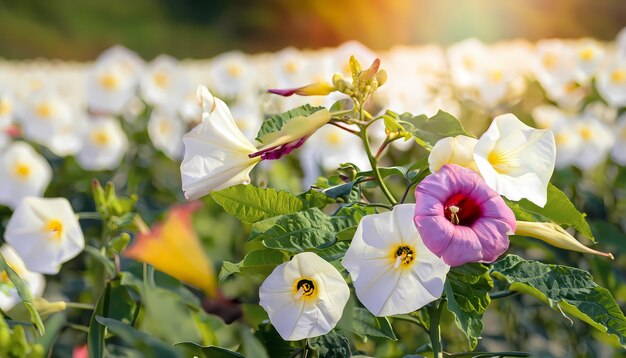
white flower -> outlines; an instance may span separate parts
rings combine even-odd
[[[358,298],[368,310],[378,317],[412,312],[439,298],[442,294],[446,275],[450,268],[426,247],[413,221],[415,204],[403,204],[397,206],[390,212],[365,216],[360,222],[354,237],[342,263],[350,273]]]
[[[309,63],[308,58],[295,48],[287,48],[279,52],[275,53],[271,62],[273,78],[276,88],[291,88],[310,83],[309,82],[307,77]]]
[[[172,160],[178,160],[182,155],[183,144],[182,139],[185,132],[185,127],[181,120],[176,114],[172,113],[164,108],[156,108],[151,114],[147,128],[149,137],[155,148],[156,148],[162,151]]]
[[[233,98],[249,89],[254,84],[255,78],[255,70],[245,55],[239,52],[228,52],[215,57],[212,61],[210,71],[211,81],[208,86],[221,96]]]
[[[448,60],[450,68],[450,75],[455,86],[460,87],[473,87],[479,84],[481,68],[485,62],[489,61],[487,54],[487,47],[481,42],[474,38],[470,38],[450,46],[447,51]]]
[[[614,143],[615,139],[613,131],[604,124],[591,116],[586,115],[576,120],[573,124],[573,129],[578,132],[581,142],[579,149],[572,163],[581,169],[591,169],[595,167],[606,159],[607,155]]]
[[[0,157],[0,203],[14,208],[24,197],[31,196],[41,196],[45,191],[52,177],[52,169],[47,161],[30,146],[24,142],[14,142],[4,151]]]
[[[142,76],[140,84],[141,95],[146,102],[154,106],[167,107],[174,109],[178,107],[183,100],[188,84],[185,75],[179,67],[177,60],[172,57],[165,55],[160,55],[151,62]]]
[[[259,291],[260,299],[260,305],[267,311],[270,321],[284,340],[292,341],[319,336],[327,333],[334,328],[341,316],[350,294],[348,286],[339,272],[330,264],[314,253],[305,252],[295,255],[290,261],[277,266],[262,284]]]
[[[576,57],[576,67],[578,80],[584,83],[590,80],[590,79],[596,72],[599,66],[602,62],[604,58],[604,49],[595,41],[586,39],[579,42],[574,48]]]
[[[185,196],[189,199],[196,199],[213,191],[239,184],[246,184],[250,182],[249,174],[253,167],[260,161],[260,157],[250,158],[249,155],[258,151],[237,127],[229,109],[224,102],[212,95],[205,86],[199,86],[198,91],[198,98],[203,107],[202,122],[183,137],[184,147],[184,158],[181,165],[182,185]]]
[[[128,102],[132,100],[135,95],[139,76],[144,66],[143,61],[134,53],[122,47],[116,46],[102,53],[94,64],[87,72],[86,87],[86,100],[90,110],[99,114],[120,114]]]
[[[65,99],[55,92],[42,90],[34,93],[28,97],[24,104],[20,115],[24,136],[29,139],[40,143],[46,146],[54,153],[60,156],[64,156],[76,153],[80,148],[80,139],[79,139],[82,117],[76,115]]]
[[[6,89],[2,89],[0,92],[0,128],[4,128],[10,125],[14,122],[14,118],[16,109],[16,102],[12,92]]]
[[[8,264],[20,277],[25,283],[34,297],[40,297],[43,293],[45,286],[45,280],[42,274],[32,272],[27,270],[22,260],[12,247],[6,244],[5,244],[0,247],[0,252]],[[4,271],[0,273],[0,309],[5,312],[6,312],[12,308],[21,301],[16,289],[9,279],[8,275]]]
[[[75,214],[66,198],[45,198],[27,197],[17,206],[9,221],[4,235],[5,241],[13,247],[23,260],[26,267],[30,271],[48,274],[55,274],[59,272],[61,264],[78,255],[84,249],[84,237]]]
[[[524,124],[512,114],[504,114],[495,118],[489,128],[479,139],[475,146],[474,153],[474,159],[481,175],[492,189],[511,200],[515,201],[525,198],[542,207],[544,206],[547,200],[547,187],[554,169],[556,152],[554,136],[551,131],[535,129]]]
[[[87,130],[83,137],[83,147],[76,157],[77,160],[81,167],[87,170],[111,170],[118,167],[128,147],[128,140],[118,121],[113,118],[94,118],[89,121]]]
[[[611,105],[615,107],[621,107],[626,106],[626,58],[620,62],[616,62],[599,71],[597,78],[597,87],[598,91],[602,97],[604,99]]]
[[[462,135],[454,137],[448,137],[440,139],[434,146],[431,151],[428,158],[429,166],[431,173],[438,171],[440,167],[446,164],[456,164],[478,171],[473,157],[474,147],[477,142],[477,139]]]

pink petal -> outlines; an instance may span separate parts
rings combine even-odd
[[[442,216],[415,216],[414,221],[426,247],[433,253],[440,258],[442,253],[451,243],[454,231],[454,225]]]
[[[482,246],[482,262],[493,262],[507,250],[509,246],[509,239],[507,233],[510,229],[510,227],[508,223],[498,220],[485,218],[477,221],[471,228],[475,233]]]
[[[462,265],[469,262],[479,262],[482,258],[481,250],[482,251],[481,243],[473,230],[470,228],[462,226],[455,226],[454,234],[449,246],[444,251],[441,257],[445,263],[453,267]]]

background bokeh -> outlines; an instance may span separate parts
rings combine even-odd
[[[370,1],[354,0],[335,1],[329,0],[305,1],[275,0],[269,1],[247,0],[224,1],[182,0],[86,0],[82,1],[66,0],[47,1],[27,0],[0,0],[0,56],[9,59],[21,59],[41,57],[68,60],[91,60],[104,50],[116,44],[121,44],[138,52],[142,57],[150,59],[163,52],[179,58],[204,58],[235,49],[253,53],[276,50],[289,46],[300,48],[316,48],[338,45],[346,40],[356,39],[375,50],[385,50],[397,44],[451,43],[473,36],[487,42],[506,39],[523,38],[533,41],[553,37],[567,38],[594,37],[601,40],[611,40],[626,23],[626,3],[622,0],[507,0],[374,0]]]

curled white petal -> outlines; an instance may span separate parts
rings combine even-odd
[[[481,175],[492,189],[511,200],[520,200],[524,197],[543,208],[547,200],[547,187],[555,166],[556,148],[554,136],[551,131],[535,129],[524,124],[512,114],[505,114],[496,117],[489,128],[479,139],[474,148],[474,159]]]

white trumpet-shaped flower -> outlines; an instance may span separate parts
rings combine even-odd
[[[315,112],[308,116],[299,116],[292,118],[277,131],[265,133],[258,139],[265,145],[257,148],[249,141],[238,127],[229,109],[225,103],[211,94],[205,86],[198,86],[198,98],[202,106],[202,122],[183,137],[185,153],[181,168],[183,190],[187,199],[196,199],[211,192],[239,184],[246,184],[250,182],[249,174],[253,167],[260,161],[277,159],[300,147],[311,134],[330,120],[330,113],[325,108]]]
[[[492,189],[511,200],[517,201],[526,198],[539,206],[543,207],[547,200],[547,187],[555,165],[556,149],[554,136],[551,131],[535,129],[524,124],[514,114],[505,114],[496,117],[488,129],[479,139],[474,148],[474,159],[481,175]]]
[[[4,244],[0,249],[0,253],[6,261],[9,266],[16,272],[25,283],[34,297],[40,297],[43,293],[45,286],[45,280],[42,274],[32,272],[26,269],[23,261],[11,246]],[[0,274],[0,310],[6,312],[22,301],[21,300],[14,285],[10,280],[6,272],[2,271]]]
[[[414,311],[439,298],[442,294],[446,275],[450,268],[443,260],[435,255],[425,246],[413,220],[415,204],[403,204],[397,206],[390,212],[365,216],[361,221],[342,263],[350,273],[358,298],[368,310],[377,316],[385,316],[408,313]]]
[[[84,238],[76,216],[68,200],[64,198],[45,198],[27,197],[17,206],[7,225],[4,236],[6,242],[11,245],[23,260],[26,268],[31,271],[47,274],[55,274],[59,272],[61,264],[78,255],[84,249]]]
[[[7,147],[0,157],[0,204],[6,205],[14,208],[24,197],[31,196],[41,196],[45,191],[52,177],[52,170],[48,162],[29,145],[24,142],[14,142]]]
[[[185,153],[181,168],[183,190],[187,199],[196,199],[213,191],[239,184],[246,184],[250,182],[249,172],[262,159],[258,157],[250,158],[249,155],[257,151],[256,147],[246,138],[236,124],[227,105],[221,100],[213,96],[205,86],[199,86],[198,91],[198,99],[203,106],[202,122],[183,137]]]
[[[319,336],[327,333],[334,328],[341,316],[350,294],[348,286],[337,269],[314,253],[305,252],[295,255],[290,261],[277,266],[260,287],[260,305],[267,311],[270,321],[284,340],[292,341]]]
[[[439,168],[445,164],[456,164],[478,171],[473,157],[474,147],[477,142],[478,141],[474,138],[462,135],[459,136],[442,138],[435,144],[430,153],[428,159],[430,171],[433,173],[439,170]]]
[[[76,158],[81,167],[87,170],[111,170],[118,167],[128,147],[128,139],[120,125],[118,120],[111,118],[98,118],[96,119],[91,119],[83,139],[83,148],[78,154]]]

